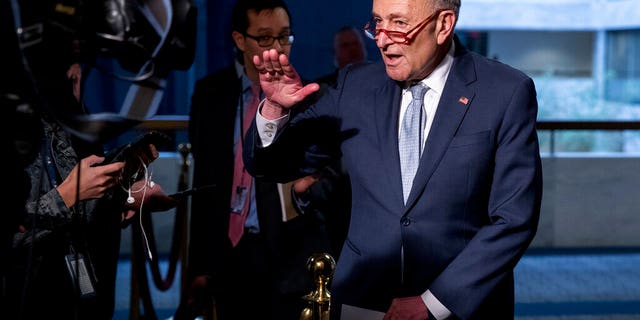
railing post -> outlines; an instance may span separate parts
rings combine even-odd
[[[329,320],[330,314],[330,302],[331,296],[328,288],[333,276],[335,268],[335,261],[332,256],[327,253],[315,253],[307,261],[306,267],[315,285],[315,290],[302,298],[308,302],[308,306],[301,312],[300,320]]]

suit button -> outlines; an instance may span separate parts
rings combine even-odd
[[[402,225],[405,226],[409,226],[411,224],[411,220],[407,217],[403,217],[401,220]]]

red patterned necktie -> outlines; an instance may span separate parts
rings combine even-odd
[[[244,137],[255,116],[259,102],[260,86],[253,83],[251,99],[245,109],[244,116],[241,127],[242,131],[240,138],[236,141],[233,183],[231,197],[231,210],[228,233],[233,247],[237,245],[241,238],[244,232],[244,226],[246,218],[248,214],[251,198],[252,176],[245,170],[242,155],[242,148]]]

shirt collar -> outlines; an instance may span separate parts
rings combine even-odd
[[[450,49],[442,61],[431,74],[420,82],[426,85],[432,90],[440,94],[442,93],[450,70],[453,64],[454,58],[455,46],[455,42],[452,42]]]
[[[237,61],[235,61],[235,67],[236,73],[241,81],[242,85],[242,92],[252,91],[251,90],[251,82],[248,78],[245,72],[244,66]]]

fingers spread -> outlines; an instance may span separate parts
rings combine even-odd
[[[253,58],[253,62],[256,68],[260,74],[264,74],[267,73],[267,72],[261,59],[259,55],[254,55]]]
[[[264,61],[263,61],[265,69],[271,76],[276,76],[284,74],[282,66],[279,58],[286,55],[281,55],[278,51],[274,49],[269,50],[264,52],[263,55]]]
[[[289,61],[287,56],[283,54],[279,56],[279,63],[283,71],[286,73],[294,72],[294,70]]]

